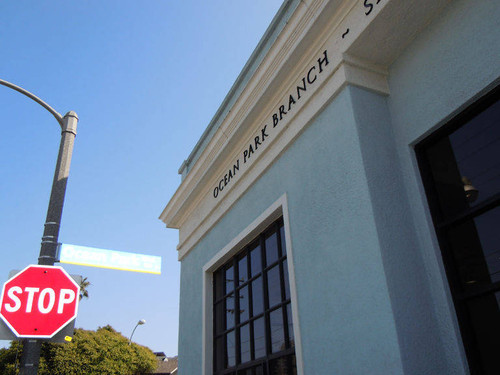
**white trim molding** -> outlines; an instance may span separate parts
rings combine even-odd
[[[210,375],[213,371],[213,273],[228,260],[235,255],[278,218],[283,217],[285,237],[285,242],[287,250],[288,268],[294,337],[297,372],[300,375],[304,374],[303,367],[302,350],[297,298],[296,282],[294,268],[293,250],[291,241],[287,197],[285,193],[232,240],[211,259],[204,265],[202,270],[203,274],[202,321],[202,375]]]
[[[161,214],[160,219],[169,227],[179,229],[178,257],[181,261],[201,239],[231,208],[234,204],[311,122],[320,111],[348,85],[358,86],[388,96],[387,68],[410,41],[450,0],[422,0],[415,2],[400,0],[343,0],[309,0],[300,2],[286,20],[277,16],[273,22],[286,22],[280,33],[232,104],[219,126],[204,142],[204,148],[199,150],[199,157],[193,162],[178,189]],[[279,124],[275,127],[275,116],[279,117]],[[298,89],[306,85],[308,90]]]

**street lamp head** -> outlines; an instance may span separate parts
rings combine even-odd
[[[133,336],[136,329],[139,325],[143,325],[147,322],[146,321],[145,319],[140,319],[142,320],[139,320],[135,326],[129,339],[129,345],[131,345],[132,339]]]

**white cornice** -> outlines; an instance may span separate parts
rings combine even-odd
[[[406,9],[415,9],[413,2],[405,0],[383,0],[366,15],[367,9],[362,1],[354,0],[337,1],[311,0],[301,2],[237,99],[197,160],[160,216],[167,226],[180,229],[178,251],[181,260],[211,227],[218,221],[310,122],[312,118],[348,84],[359,86],[384,94],[389,94],[387,82],[387,67],[380,62],[392,61],[408,41],[403,38],[393,38],[393,45],[386,47],[383,56],[372,53],[373,59],[359,56],[364,44],[370,50],[378,41],[366,34],[384,36],[409,26],[413,30],[401,30],[401,35],[413,35],[429,20],[430,14],[419,9],[418,15],[420,22],[414,19],[410,25],[403,24],[392,18],[390,13],[401,14]],[[329,64],[300,101],[275,129],[269,129],[269,137],[252,159],[239,168],[238,174],[216,199],[213,195],[213,188],[240,156],[244,150],[276,111],[280,104],[287,102],[288,97],[326,49],[328,53]],[[435,11],[436,3],[444,3],[448,0],[420,0],[420,5]]]
[[[324,2],[320,0],[311,0],[307,2],[302,1],[288,21],[286,26],[260,65],[236,102],[233,106],[224,120],[197,161],[183,181],[171,200],[159,218],[167,223],[167,216],[173,212],[180,213],[180,208],[190,195],[196,192],[196,184],[200,179],[199,171],[204,171],[204,176],[209,171],[209,167],[221,153],[222,147],[228,140],[228,135],[236,135],[234,131],[237,126],[241,128],[242,123],[241,119],[247,117],[255,105],[256,100],[262,97],[265,92],[271,85],[298,37],[304,33],[304,28],[310,27],[318,5]],[[173,223],[167,225],[175,228],[179,227],[177,216],[174,214]]]

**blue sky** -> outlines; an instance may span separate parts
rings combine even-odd
[[[146,319],[147,324],[136,329],[134,341],[170,355],[177,355],[179,279],[180,266],[177,260],[177,231],[165,228],[158,217],[181,181],[177,171],[198,140],[281,5],[281,0],[230,1],[140,0],[33,1],[12,0],[0,2],[0,78],[16,84],[34,93],[62,114],[73,109],[80,118],[68,185],[59,240],[64,243],[162,256],[162,276],[77,266],[64,266],[69,273],[83,275],[91,281],[90,299],[82,301],[75,326],[91,330],[108,323],[128,337],[138,319]],[[53,117],[39,105],[13,90],[0,86],[0,250],[0,281],[6,282],[10,270],[22,268],[37,261],[60,137],[59,126]]]

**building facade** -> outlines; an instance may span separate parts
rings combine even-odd
[[[500,2],[496,0],[286,0],[194,150],[181,167],[182,182],[160,217],[168,227],[179,228],[178,254],[181,262],[179,370],[182,375],[259,374],[500,374],[500,318]]]

